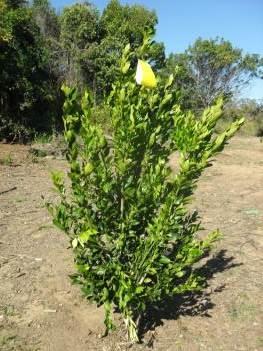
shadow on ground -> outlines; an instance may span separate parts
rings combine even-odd
[[[205,278],[206,285],[204,290],[200,292],[182,294],[165,300],[154,306],[149,307],[141,319],[139,327],[139,334],[141,339],[149,331],[154,331],[159,326],[164,325],[163,320],[174,320],[181,316],[194,316],[196,315],[210,317],[209,311],[216,305],[212,301],[213,294],[221,292],[226,286],[223,284],[213,290],[209,289],[209,283],[213,278],[214,274],[220,273],[227,270],[240,266],[242,263],[234,263],[235,256],[227,256],[227,250],[221,250],[212,257],[213,258],[208,259],[204,265],[197,269],[198,273]]]

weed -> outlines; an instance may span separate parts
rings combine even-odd
[[[0,335],[0,346],[6,346],[11,344],[15,344],[14,343],[17,337],[16,335]]]
[[[7,156],[2,159],[0,159],[0,164],[7,166],[11,166],[13,162],[13,159],[10,153],[7,155]]]
[[[6,305],[4,306],[0,306],[0,310],[2,311],[5,316],[14,316],[15,314],[15,309],[13,305]]]
[[[36,144],[44,144],[51,143],[54,137],[52,134],[42,133],[40,134],[36,134],[34,137],[33,143],[34,142]]]

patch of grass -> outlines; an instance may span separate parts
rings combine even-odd
[[[13,161],[13,159],[11,155],[12,154],[8,154],[7,156],[1,159],[0,160],[0,164],[7,166],[8,166],[12,165]]]
[[[16,335],[0,335],[0,346],[6,346],[11,343],[13,344],[15,341],[17,337]]]
[[[0,350],[3,351],[39,351],[40,349],[41,348],[32,347],[34,348],[30,347],[26,346],[26,345],[25,341],[21,340],[17,335],[13,334],[7,334],[4,330],[4,334],[0,335]]]
[[[247,214],[247,215],[254,216],[258,216],[260,215],[260,211],[258,209],[254,208],[249,208],[243,211],[243,212]]]
[[[257,306],[252,303],[251,304],[248,300],[244,301],[239,299],[237,301],[233,302],[233,303],[229,309],[228,311],[231,319],[234,320],[240,319],[243,320],[252,319],[254,316],[257,310]]]
[[[43,150],[33,150],[32,153],[33,156],[38,157],[46,157],[48,155],[47,151]]]
[[[28,157],[28,160],[34,164],[45,164],[45,160],[42,158],[41,157],[43,156],[38,156],[32,153],[30,153]]]
[[[263,347],[263,335],[262,337],[258,337],[257,340],[257,346],[259,347]]]
[[[13,305],[3,305],[5,306],[0,306],[0,311],[2,311],[2,313],[6,316],[14,316],[15,314],[15,309]]]
[[[53,135],[52,134],[42,133],[40,134],[36,134],[34,137],[34,138],[33,142],[37,144],[42,144],[51,143],[53,139]]]

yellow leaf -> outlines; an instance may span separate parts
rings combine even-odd
[[[137,84],[141,85],[148,88],[152,88],[156,87],[157,83],[156,78],[153,71],[151,67],[146,61],[138,60],[137,68],[136,73],[136,77],[135,77]]]
[[[72,241],[72,246],[74,250],[78,245],[78,241],[77,238],[74,238]]]

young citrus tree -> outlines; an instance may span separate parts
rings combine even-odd
[[[150,67],[143,59],[147,57],[151,43],[150,39],[145,39],[144,44],[136,53],[130,51],[129,45],[125,48],[120,65],[121,77],[113,86],[109,97],[105,103],[109,110],[112,133],[111,137],[107,137],[99,126],[91,123],[92,97],[87,90],[81,98],[75,89],[63,87],[66,98],[64,106],[65,139],[67,143],[67,157],[70,167],[68,175],[70,179],[70,190],[64,183],[63,174],[53,172],[53,181],[61,197],[59,204],[49,204],[49,208],[54,218],[54,223],[68,235],[74,252],[77,273],[73,275],[74,282],[79,283],[87,298],[105,307],[105,323],[107,332],[113,328],[112,310],[115,306],[122,313],[130,341],[138,341],[138,321],[148,305],[176,294],[201,288],[201,279],[195,269],[195,263],[206,255],[219,234],[217,230],[202,240],[196,235],[200,228],[200,221],[196,212],[192,212],[187,208],[198,179],[216,154],[222,150],[227,141],[240,127],[243,121],[238,119],[217,137],[214,133],[214,128],[222,113],[222,100],[218,101],[216,105],[204,111],[202,117],[197,119],[191,112],[183,113],[178,104],[178,94],[171,89],[173,77],[164,83],[156,79]],[[167,163],[172,152],[177,152],[179,157],[177,174],[173,174]],[[131,63],[140,57],[136,78],[140,85],[135,82],[135,71]]]

